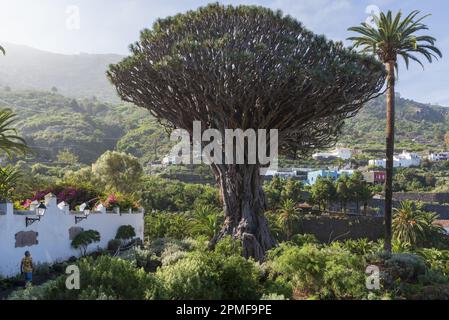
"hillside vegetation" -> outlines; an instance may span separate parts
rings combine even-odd
[[[424,104],[416,102],[412,100],[398,98],[396,104],[396,134],[397,148],[421,149],[432,148],[439,149],[443,148],[445,133],[449,131],[449,108]],[[343,135],[340,140],[341,143],[360,148],[372,146],[376,146],[382,148],[385,143],[385,128],[386,124],[385,109],[385,97],[382,96],[377,99],[370,102],[353,118],[346,122]]]
[[[161,160],[164,155],[169,152],[172,145],[167,132],[150,114],[147,110],[127,104],[117,104],[102,102],[96,99],[72,99],[57,93],[27,90],[23,91],[0,88],[0,107],[13,109],[18,115],[17,127],[36,152],[33,161],[40,162],[56,162],[59,152],[67,150],[78,156],[80,163],[90,164],[107,150],[116,150],[129,153],[139,158],[142,163]],[[449,108],[425,105],[409,100],[399,99],[397,111],[397,134],[398,148],[422,151],[433,149],[444,149],[444,135],[449,129]],[[380,97],[366,105],[356,117],[347,121],[340,143],[366,150],[383,150],[385,119],[384,98]]]
[[[0,108],[11,108],[18,116],[15,125],[35,152],[29,161],[44,163],[58,161],[58,154],[64,151],[69,151],[78,157],[80,163],[89,164],[93,162],[107,150],[116,150],[130,153],[141,159],[142,163],[159,159],[168,152],[171,146],[167,134],[157,122],[146,110],[127,105],[117,105],[101,102],[95,99],[83,99],[77,100],[65,97],[60,94],[40,91],[13,91],[0,89]]]

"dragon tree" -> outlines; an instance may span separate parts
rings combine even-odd
[[[366,101],[370,100],[380,91],[385,80],[385,71],[383,65],[372,58],[346,48],[339,42],[332,42],[305,29],[302,24],[291,17],[262,7],[250,6],[225,6],[213,4],[182,14],[157,20],[151,29],[142,30],[139,41],[129,47],[132,54],[119,63],[109,67],[108,76],[123,100],[147,109],[168,127],[185,129],[192,135],[194,121],[200,121],[202,130],[215,129],[224,135],[225,129],[278,129],[279,152],[291,156],[308,155],[313,149],[332,146],[340,132],[345,119],[354,116]],[[227,235],[242,241],[245,256],[262,260],[266,251],[277,244],[269,230],[265,216],[266,205],[260,172],[261,163],[251,164],[231,164],[211,163],[224,206],[225,219],[222,229],[212,241],[212,245]]]

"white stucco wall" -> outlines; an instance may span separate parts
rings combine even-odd
[[[69,229],[74,226],[83,228],[85,230],[93,229],[99,231],[102,240],[89,246],[89,251],[95,251],[98,247],[106,248],[109,240],[114,239],[118,228],[123,225],[130,225],[134,227],[137,237],[143,239],[144,223],[143,212],[133,213],[122,213],[121,215],[116,213],[96,212],[91,213],[87,218],[75,225],[75,215],[81,215],[81,213],[70,212],[67,207],[63,210],[59,209],[56,202],[56,198],[47,196],[46,201],[47,210],[41,220],[35,222],[26,228],[26,216],[35,218],[34,211],[30,211],[28,215],[18,214],[14,213],[12,203],[2,204],[0,210],[4,214],[0,214],[0,275],[4,277],[14,276],[20,272],[19,268],[21,259],[27,249],[32,255],[34,263],[49,263],[66,260],[72,256],[80,256],[79,250],[71,249],[71,241],[69,238]],[[21,231],[33,231],[38,232],[38,244],[25,247],[15,247],[16,242],[15,235]]]

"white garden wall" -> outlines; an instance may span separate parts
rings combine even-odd
[[[137,237],[143,239],[144,222],[143,211],[131,213],[120,213],[93,212],[85,219],[75,224],[75,216],[82,216],[82,212],[70,212],[67,206],[62,210],[57,206],[56,199],[53,195],[48,195],[45,201],[47,208],[45,214],[41,219],[26,227],[26,217],[36,217],[34,211],[20,212],[14,212],[12,203],[0,204],[0,275],[4,277],[15,276],[20,272],[20,262],[26,250],[31,252],[34,263],[51,263],[66,260],[71,257],[80,255],[79,250],[72,249],[69,237],[69,228],[74,227],[80,227],[86,230],[92,229],[99,231],[102,240],[89,246],[89,251],[95,251],[98,247],[106,248],[109,240],[114,238],[119,227],[123,225],[130,225],[134,227]],[[16,234],[22,231],[34,231],[38,233],[37,239],[38,243],[30,246],[16,247]]]

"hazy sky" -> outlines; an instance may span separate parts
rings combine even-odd
[[[156,17],[163,17],[201,6],[214,1],[190,0],[11,0],[0,0],[0,43],[8,42],[27,45],[44,50],[69,54],[82,52],[93,53],[114,53],[127,54],[129,44],[137,40],[141,29],[151,26]],[[427,66],[425,72],[418,66],[414,66],[407,72],[402,68],[398,85],[398,90],[402,96],[424,102],[437,103],[449,106],[449,33],[449,1],[445,0],[274,0],[234,0],[220,2],[228,4],[255,4],[281,10],[286,14],[290,14],[304,23],[306,27],[317,33],[324,34],[329,38],[342,41],[349,36],[347,28],[366,20],[368,16],[369,6],[376,6],[383,10],[391,9],[395,11],[401,9],[405,12],[418,9],[425,13],[433,13],[426,22],[430,27],[429,33],[439,40],[438,45],[446,56],[441,61]]]

